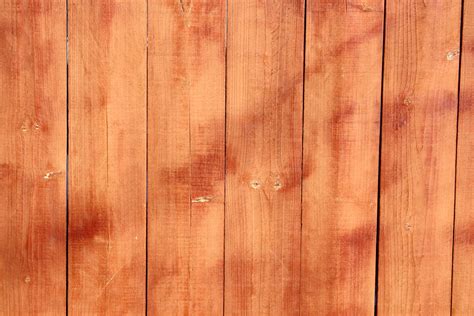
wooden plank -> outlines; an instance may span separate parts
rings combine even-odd
[[[451,284],[455,157],[459,47],[461,0],[423,0],[405,1],[389,0],[386,5],[386,30],[383,110],[380,217],[378,311],[382,315],[450,315]]]
[[[225,63],[225,0],[165,0],[149,2],[149,69],[148,126],[149,144],[148,149],[149,171],[149,246],[148,311],[150,315],[222,315],[223,299],[224,195]]]
[[[113,315],[145,313],[146,267],[146,35],[147,22],[146,1],[118,0],[99,1],[83,0],[70,0],[69,5],[69,112],[70,143],[69,204],[69,300],[68,308],[70,314],[108,314]]]
[[[307,20],[305,90],[303,196],[302,265],[302,315],[371,315],[374,309],[377,216],[378,170],[382,65],[383,23],[383,0],[349,2],[316,0],[307,2]]]
[[[0,3],[0,191],[0,315],[32,315],[43,314],[60,315],[65,313],[66,303],[66,128],[66,2],[61,0],[33,1],[9,0]]]
[[[302,102],[304,34],[304,0],[277,1],[234,0],[228,2],[227,99],[227,160],[226,181],[225,300],[225,314],[261,315],[299,314],[300,268],[301,186],[302,142]]]
[[[474,180],[474,94],[474,52],[474,1],[464,1],[463,35],[459,108],[458,134],[456,199],[454,248],[453,277],[453,294],[452,311],[454,315],[474,315],[474,190],[473,186]]]

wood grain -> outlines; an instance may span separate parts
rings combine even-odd
[[[64,314],[66,307],[66,139],[66,30],[65,20],[66,1],[19,1],[1,1],[0,7],[0,213],[0,315],[13,315]]]
[[[66,306],[66,107],[66,27],[65,22],[66,6],[65,1],[11,1],[0,2],[0,209],[0,315],[13,315],[64,314]]]
[[[454,247],[453,278],[453,296],[452,309],[453,315],[474,315],[474,186],[474,137],[474,60],[474,1],[464,1],[464,7],[461,72],[458,131],[456,198]]]
[[[307,1],[306,66],[305,79],[303,204],[301,293],[302,315],[373,315],[374,304],[377,214],[378,169],[382,66],[383,20],[383,1],[352,1],[348,6],[341,1]]]
[[[150,315],[222,315],[223,301],[224,212],[225,72],[225,0],[165,0],[149,2],[149,66],[148,125],[149,142],[148,150],[149,172],[149,238],[148,311]]]
[[[381,179],[378,312],[382,315],[450,315],[454,188],[457,99],[461,2],[457,0],[420,0],[402,1],[388,0],[386,10],[386,31],[383,112]]]
[[[69,105],[70,153],[69,164],[69,254],[68,258],[69,274],[69,311],[70,315],[85,314],[117,315],[145,313],[146,268],[146,35],[146,1],[116,0],[99,1],[85,0],[70,0],[69,5]]]
[[[304,0],[275,1],[234,0],[229,2],[228,16],[227,109],[227,166],[226,175],[225,314],[270,315],[288,314],[299,314],[301,198],[302,105],[304,27]]]

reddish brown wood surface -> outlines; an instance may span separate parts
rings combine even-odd
[[[224,315],[425,315],[474,315],[474,248],[473,132],[474,4],[469,0],[9,0],[0,0],[0,315]],[[465,23],[461,33],[462,5]]]
[[[377,216],[378,167],[382,70],[383,18],[383,1],[375,0],[368,2],[356,1],[346,5],[339,1],[308,1],[307,15],[304,133],[303,215],[301,286],[302,315],[368,315],[373,313],[374,305]]]
[[[172,1],[166,0],[149,2],[148,134],[149,188],[148,311],[150,315],[220,315],[223,307],[224,207],[225,50],[225,1],[217,0]]]
[[[146,71],[146,15],[146,1],[129,1],[115,0],[103,1],[69,0],[69,209],[68,310],[70,315],[99,314],[104,315],[145,314],[146,268]]]
[[[65,313],[66,299],[66,85],[66,26],[65,22],[66,2],[57,0],[43,1],[0,1],[0,288],[0,315],[60,315]]]
[[[300,303],[300,266],[302,111],[304,7],[304,1],[279,1],[236,0],[229,1],[227,63],[227,166],[226,173],[225,314],[237,314],[262,315],[298,314]]]
[[[402,1],[388,0],[386,8],[386,24],[381,172],[380,225],[378,297],[378,311],[380,315],[449,315],[451,302],[451,284],[456,134],[457,102],[461,0],[422,1]]]
[[[462,46],[461,76],[459,102],[458,142],[457,161],[456,200],[454,246],[452,310],[453,315],[469,315],[474,314],[474,135],[474,28],[474,1],[464,1],[464,18]]]

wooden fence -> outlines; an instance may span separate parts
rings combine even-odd
[[[474,0],[31,0],[0,0],[0,315],[141,315],[367,315],[474,315]]]

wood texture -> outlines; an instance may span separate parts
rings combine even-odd
[[[386,10],[386,28],[381,173],[381,184],[378,312],[382,315],[449,315],[450,311],[455,158],[460,22],[461,2],[457,0],[425,1],[421,0],[405,1],[388,0]]]
[[[225,289],[225,314],[265,315],[294,314],[299,313],[301,198],[302,115],[303,58],[304,24],[304,0],[275,1],[229,0],[227,67],[227,147],[226,192]]]
[[[225,51],[225,1],[221,0],[166,0],[149,2],[149,85],[148,106],[149,144],[148,149],[149,171],[149,248],[148,311],[150,315],[222,315],[223,302],[224,206]]]
[[[140,314],[145,312],[146,268],[146,38],[146,1],[116,0],[99,1],[85,0],[71,0],[69,4],[69,126],[70,133],[69,167],[69,311],[70,315],[99,314],[108,315]]]
[[[66,8],[65,1],[12,1],[0,2],[0,187],[0,315],[11,315],[64,314],[66,303],[66,121],[66,27],[65,20]]]
[[[455,227],[453,274],[453,294],[452,309],[453,315],[474,315],[474,187],[474,103],[474,1],[464,1],[463,35],[459,108],[457,164]]]
[[[348,6],[341,1],[318,1],[307,1],[307,18],[304,125],[303,213],[301,291],[302,315],[368,315],[373,313],[374,306],[377,212],[378,168],[382,66],[383,20],[383,0],[354,1]]]
[[[474,186],[474,122],[474,2],[467,0],[0,0],[0,315],[342,315],[474,315]],[[464,4],[464,21],[461,46],[461,11]]]

